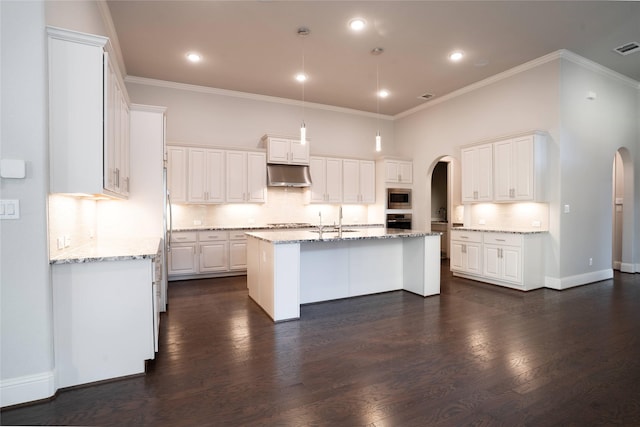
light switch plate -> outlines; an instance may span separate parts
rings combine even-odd
[[[20,219],[19,200],[9,200],[5,199],[0,201],[0,219],[4,220],[7,219]]]

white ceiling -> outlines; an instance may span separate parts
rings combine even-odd
[[[640,51],[623,57],[612,49],[632,41],[640,44],[640,2],[588,1],[469,1],[226,1],[137,1],[115,0],[108,3],[123,55],[127,75],[191,84],[298,100],[302,99],[302,85],[294,80],[295,73],[301,70],[304,51],[304,68],[310,79],[304,85],[304,101],[376,112],[376,67],[379,71],[379,86],[392,94],[379,102],[380,114],[394,115],[426,103],[418,96],[429,92],[438,97],[560,49],[566,49],[640,82]],[[348,21],[355,16],[364,18],[369,25],[357,35],[348,28]],[[187,51],[197,51],[205,57],[200,64],[189,64],[185,58]],[[446,56],[457,48],[467,53],[460,63],[451,63]],[[312,33],[304,38],[297,36],[297,28],[307,26]],[[379,57],[370,53],[374,47],[382,47],[385,51]]]

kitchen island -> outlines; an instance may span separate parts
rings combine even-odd
[[[341,232],[310,230],[249,232],[247,244],[247,281],[250,297],[275,321],[298,319],[300,315],[300,304],[331,300],[397,290],[406,290],[424,297],[440,293],[440,233],[423,232],[408,230],[367,229],[359,230],[349,229]]]

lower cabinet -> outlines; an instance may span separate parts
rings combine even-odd
[[[508,233],[481,231],[451,230],[451,241],[450,268],[454,275],[504,286],[524,290],[530,290],[544,287],[544,280],[542,270],[542,244],[545,233]]]
[[[52,267],[54,349],[55,353],[57,385],[62,388],[136,374],[145,373],[145,360],[155,358],[155,337],[157,295],[154,291],[154,266],[152,258],[126,260],[57,264]]]
[[[169,253],[169,267],[168,272],[170,280],[186,279],[196,277],[213,277],[237,274],[246,272],[246,237],[243,230],[223,231],[193,231],[173,232],[171,239],[171,249]]]

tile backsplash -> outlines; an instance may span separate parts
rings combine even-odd
[[[505,204],[493,203],[467,204],[464,209],[465,219],[464,224],[469,227],[493,229],[497,228],[508,229],[541,230],[546,232],[549,228],[549,206],[545,203],[509,203]]]
[[[210,205],[174,204],[173,209],[173,228],[182,228],[197,225],[239,226],[254,225],[264,225],[270,223],[290,223],[294,222],[318,224],[320,212],[323,224],[331,224],[338,221],[339,205],[309,204],[309,190],[301,188],[268,188],[267,202],[263,204],[232,204]],[[350,224],[377,222],[369,218],[369,209],[367,205],[343,205],[343,222]]]
[[[58,239],[68,239],[69,247],[77,247],[90,242],[95,237],[97,228],[96,217],[97,202],[93,200],[58,194],[53,194],[49,196],[49,216],[48,220],[49,224],[49,247],[50,257],[55,256],[65,249],[58,249]]]

